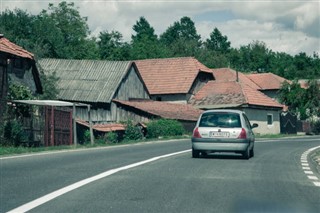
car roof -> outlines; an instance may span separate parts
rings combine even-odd
[[[216,109],[212,110],[207,110],[202,113],[203,114],[214,112],[229,112],[233,113],[244,114],[244,112],[240,110],[236,110],[226,109]]]

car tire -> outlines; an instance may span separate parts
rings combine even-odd
[[[247,159],[247,161],[250,157],[250,151],[248,147],[242,154],[244,159]]]
[[[200,151],[192,149],[192,157],[195,158],[199,158],[200,154]]]
[[[253,147],[250,151],[250,157],[254,157],[254,149]]]

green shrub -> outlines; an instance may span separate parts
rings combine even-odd
[[[5,123],[3,130],[3,137],[5,140],[1,143],[6,143],[1,145],[6,145],[23,146],[27,145],[28,139],[27,135],[23,129],[22,125],[16,120],[10,120]]]
[[[139,127],[135,126],[132,121],[128,120],[125,124],[126,125],[126,129],[124,135],[124,140],[128,141],[133,140],[138,140],[143,138],[143,135]]]
[[[313,132],[318,135],[319,133],[320,135],[320,120],[316,121],[313,125]]]
[[[118,134],[115,132],[110,132],[105,135],[106,141],[113,143],[118,143]]]
[[[84,143],[86,144],[91,142],[90,131],[91,130],[85,130],[83,137]]]
[[[181,123],[175,120],[165,119],[161,119],[159,120],[155,120],[148,123],[147,128],[147,138],[156,138],[166,136],[172,136],[183,135],[185,131]]]

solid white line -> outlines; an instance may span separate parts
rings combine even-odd
[[[122,171],[126,170],[146,164],[164,158],[170,157],[176,155],[192,151],[190,150],[186,150],[178,152],[177,152],[160,156],[159,156],[143,161],[132,164],[118,168],[109,170],[100,174],[80,181],[60,189],[53,192],[37,199],[25,204],[10,211],[7,213],[25,212],[29,211],[32,209],[45,203],[66,193],[76,189],[93,182],[103,178],[107,177],[120,171]]]

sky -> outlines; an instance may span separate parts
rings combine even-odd
[[[90,0],[75,0],[67,2],[74,2],[82,17],[88,17],[88,24],[92,35],[97,36],[102,31],[118,31],[122,34],[125,41],[130,41],[131,36],[135,32],[131,29],[141,16],[145,17],[151,26],[155,29],[155,33],[159,36],[170,26],[175,22],[180,21],[181,17],[188,16],[194,22],[198,33],[203,41],[209,37],[214,28],[218,28],[221,33],[228,37],[232,47],[237,48],[241,46],[247,45],[254,41],[261,41],[265,43],[268,48],[275,52],[285,52],[289,54],[294,55],[304,52],[311,56],[314,52],[320,54],[320,0],[218,0]],[[49,3],[53,3],[56,7],[60,1],[52,0],[48,1],[44,0],[0,0],[0,13],[6,9],[12,10],[15,8],[23,9],[32,14],[37,15],[42,9],[47,9]]]

